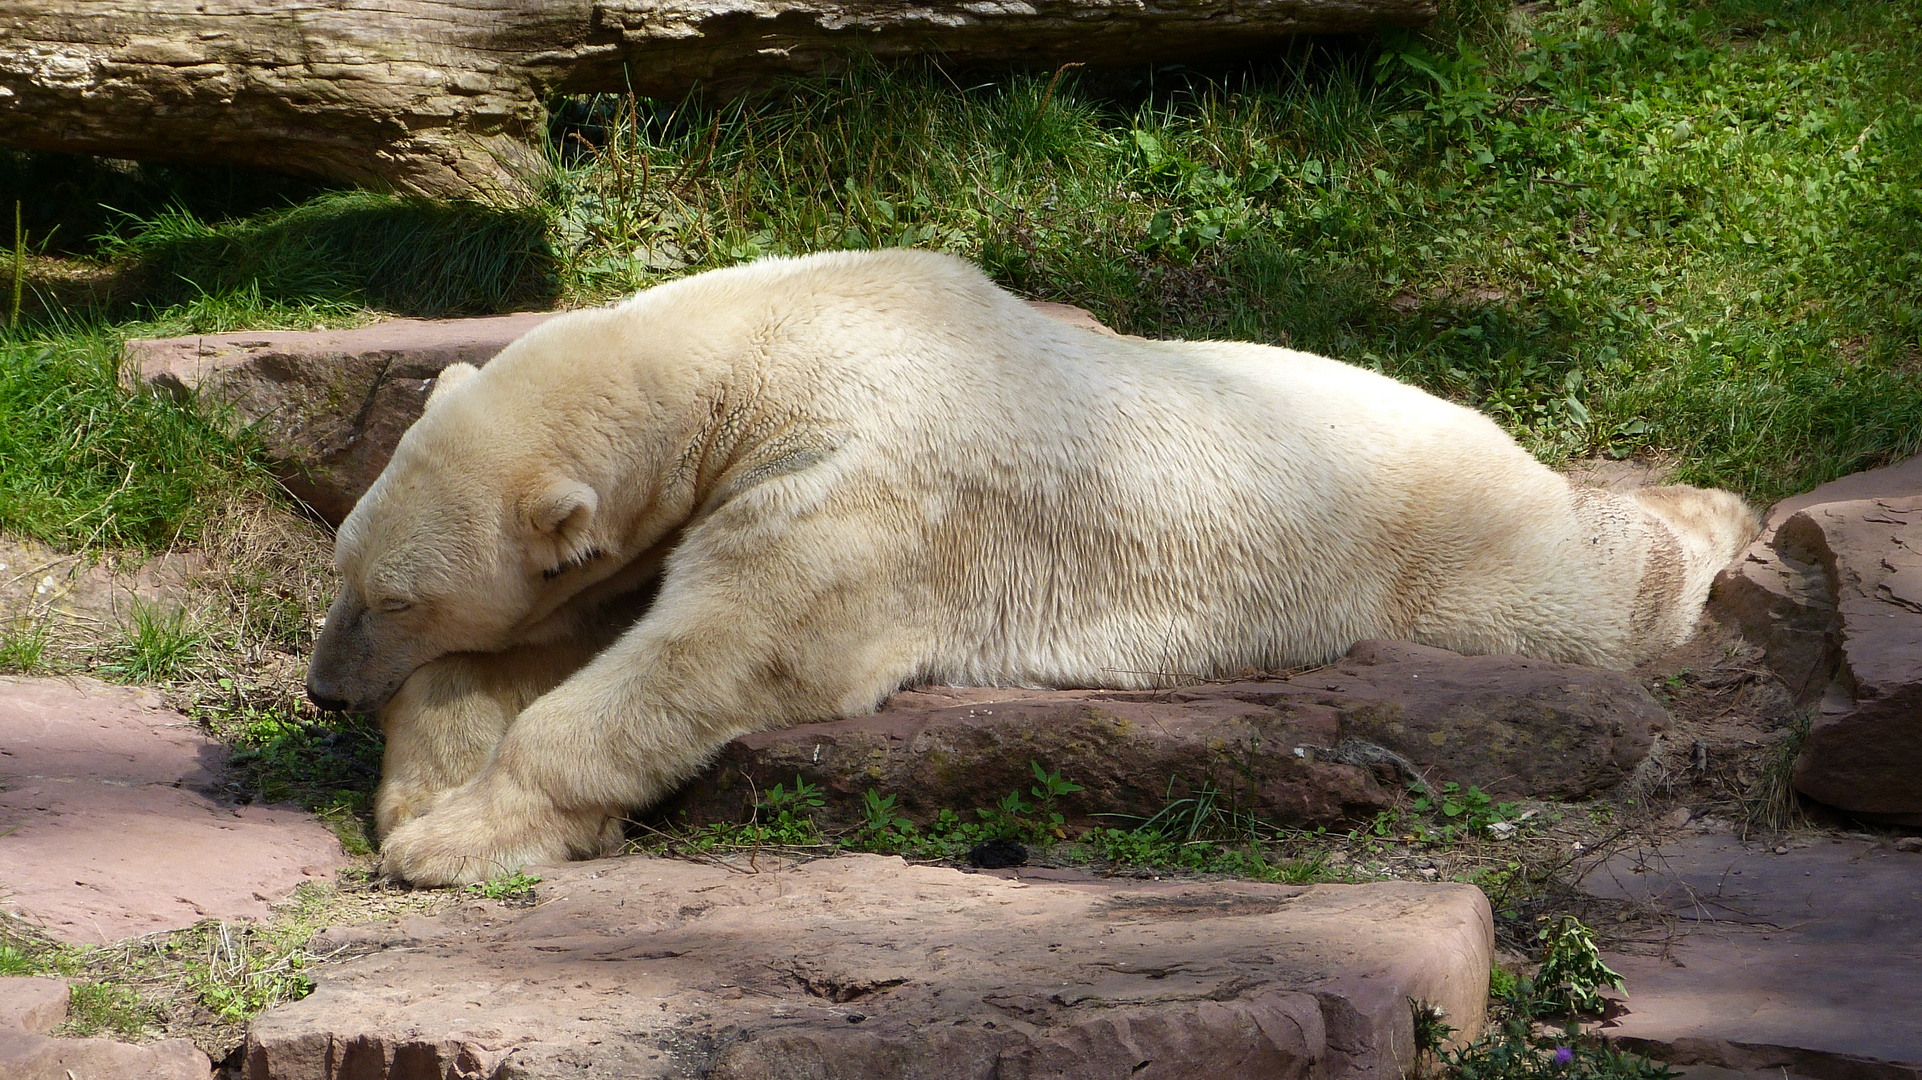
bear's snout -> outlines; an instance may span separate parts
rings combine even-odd
[[[383,707],[396,691],[414,665],[397,666],[393,646],[372,622],[368,609],[344,592],[331,608],[312,655],[304,684],[309,698],[319,709],[371,714]]]
[[[317,689],[314,683],[310,677],[307,684],[306,690],[311,702],[319,709],[323,711],[349,711],[349,703],[344,700],[326,695],[324,691]]]

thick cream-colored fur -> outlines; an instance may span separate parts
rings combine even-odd
[[[668,794],[729,739],[752,730],[869,712],[904,684],[1146,687],[1169,671],[1207,675],[1326,662],[1368,636],[1622,668],[1687,638],[1713,574],[1753,532],[1754,518],[1734,495],[1677,486],[1625,496],[1570,487],[1481,415],[1366,370],[1309,354],[1248,344],[1163,342],[1096,335],[1034,313],[961,260],[894,250],[765,261],[657,287],[616,307],[557,317],[441,391],[339,533],[341,588],[309,676],[315,699],[383,712],[392,742],[380,801],[387,871],[423,883],[471,881],[531,863],[596,853],[618,835],[618,815]],[[626,598],[656,579],[659,592],[637,621]],[[626,628],[607,648],[570,645],[609,630]],[[515,657],[528,646],[550,650],[552,662]]]

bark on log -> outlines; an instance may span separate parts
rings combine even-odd
[[[938,51],[966,64],[1051,65],[1074,61],[1096,66],[1192,60],[1240,52],[1291,34],[1369,31],[1381,25],[1415,25],[1433,16],[1432,0],[292,0],[0,0],[0,142],[24,148],[248,166],[439,195],[489,195],[522,191],[542,168],[543,102],[556,94],[633,91],[652,96],[676,96],[697,85],[730,92],[775,74],[817,72],[859,48],[885,59]]]

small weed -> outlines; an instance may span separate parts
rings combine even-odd
[[[1055,809],[1058,797],[1085,790],[1082,786],[1063,779],[1058,770],[1046,770],[1037,762],[1030,760],[1030,766],[1037,782],[1030,789],[1030,793],[1036,800],[1035,809],[1039,829],[1057,839],[1065,837],[1065,816]]]
[[[897,810],[897,797],[892,794],[883,796],[871,787],[864,795],[863,808],[863,820],[857,828],[853,844],[863,850],[882,852],[900,851],[919,831],[914,824]]]
[[[1601,988],[1624,990],[1623,979],[1603,962],[1591,930],[1572,915],[1561,915],[1538,932],[1543,949],[1541,965],[1534,980],[1535,999],[1542,1015],[1569,1015],[1598,1013],[1602,1010]]]
[[[1601,1036],[1585,1033],[1573,1021],[1560,1031],[1542,1027],[1536,1019],[1543,1013],[1542,1003],[1533,997],[1533,985],[1522,980],[1490,1006],[1490,1023],[1481,1036],[1467,1046],[1440,1055],[1443,1074],[1463,1080],[1671,1080],[1676,1075],[1663,1064],[1632,1053],[1623,1052]]]
[[[0,944],[0,977],[30,976],[41,973],[40,967],[26,951],[10,944]]]
[[[524,901],[533,899],[533,887],[541,883],[542,878],[518,870],[489,880],[466,886],[468,892],[486,899],[500,901]]]
[[[84,981],[71,984],[68,1018],[62,1029],[64,1034],[82,1037],[109,1035],[130,1039],[143,1036],[153,1012],[132,987],[110,981]]]
[[[1486,833],[1491,826],[1518,820],[1521,816],[1518,805],[1512,802],[1497,803],[1475,785],[1464,788],[1450,780],[1434,791],[1422,783],[1411,784],[1409,790],[1413,796],[1412,811],[1417,814],[1439,814],[1443,820],[1439,827],[1431,829],[1425,822],[1403,823],[1397,814],[1385,825],[1392,830],[1394,825],[1403,825],[1417,842],[1449,843]],[[1377,815],[1376,824],[1377,835],[1390,835],[1381,831],[1384,826],[1383,815]]]
[[[768,790],[756,810],[771,816],[763,825],[765,831],[761,842],[779,844],[805,844],[819,842],[819,831],[812,819],[811,812],[826,803],[817,785],[810,785],[797,773],[795,786],[790,792],[781,782]]]
[[[0,630],[0,672],[30,674],[41,667],[50,639],[49,630],[44,620],[16,619],[6,630]]]
[[[113,660],[100,666],[100,671],[126,683],[149,683],[169,681],[183,675],[194,661],[207,637],[207,632],[184,606],[163,607],[159,604],[137,599],[132,602],[122,640],[112,650]]]
[[[1457,1029],[1448,1023],[1445,1011],[1437,1005],[1410,998],[1409,1003],[1413,1016],[1414,1040],[1417,1053],[1439,1053]]]
[[[1489,996],[1498,999],[1512,997],[1517,992],[1520,982],[1515,975],[1498,965],[1491,966],[1489,981]]]
[[[1812,719],[1812,710],[1804,710],[1793,717],[1770,758],[1742,801],[1743,833],[1745,838],[1752,833],[1772,834],[1799,826],[1807,821],[1793,785],[1793,772],[1807,736]]]

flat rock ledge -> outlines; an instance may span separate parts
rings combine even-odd
[[[100,1038],[78,1039],[57,1038],[50,1034],[68,1015],[71,988],[65,980],[48,978],[0,977],[0,1078],[7,1080],[91,1080],[95,1078],[140,1078],[144,1080],[208,1080],[213,1069],[208,1057],[187,1040],[170,1038],[138,1046]]]
[[[253,427],[287,489],[327,522],[338,525],[382,471],[406,429],[419,418],[435,378],[449,365],[460,361],[482,366],[521,335],[561,313],[548,311],[441,320],[395,319],[353,329],[309,331],[260,331],[127,341],[121,367],[129,384],[187,402],[200,400],[238,427]],[[1072,305],[1034,301],[1035,310],[1080,329],[1112,335],[1091,313]]]
[[[328,879],[348,861],[335,836],[311,815],[294,808],[231,805],[209,795],[226,763],[227,748],[150,693],[89,680],[0,678],[0,880],[5,908],[68,943],[104,944],[159,931],[185,928],[204,919],[266,919],[270,902],[287,897],[303,881]]]
[[[1625,943],[1604,957],[1624,977],[1630,993],[1601,1032],[1629,1048],[1668,1063],[1829,1080],[1922,1080],[1922,925],[1915,917],[1922,894],[1922,852],[1902,850],[1888,841],[1811,834],[1748,845],[1727,834],[1690,837],[1649,851],[1621,854],[1590,875],[1582,886],[1595,895],[1636,902],[1661,915],[1666,925],[1643,942]]]
[[[1794,774],[1795,786],[1805,795],[1851,813],[1899,824],[1922,825],[1922,646],[1922,457],[1893,467],[1852,475],[1775,506],[1757,543],[1719,575],[1712,604],[1766,650],[1770,664],[1800,701],[1817,709]]]
[[[762,792],[800,777],[833,796],[815,816],[824,823],[851,824],[861,819],[861,796],[870,788],[895,794],[904,813],[924,823],[942,809],[988,806],[1033,784],[1031,761],[1084,787],[1055,807],[1076,824],[1124,824],[1115,814],[1146,818],[1210,785],[1223,805],[1273,821],[1313,826],[1366,816],[1389,806],[1411,778],[1476,785],[1496,796],[1590,797],[1626,781],[1669,724],[1668,715],[1630,674],[1510,656],[1468,657],[1407,642],[1362,641],[1337,664],[1286,678],[1263,678],[1152,691],[1047,691],[935,688],[899,693],[874,716],[751,734],[730,742],[715,765],[663,808],[672,819],[693,824],[745,820]]]
[[[632,1078],[958,1080],[1031,1078],[1149,1080],[1399,1080],[1414,1064],[1412,1001],[1440,1006],[1464,1039],[1482,1026],[1493,930],[1485,897],[1469,885],[1396,883],[1299,887],[1233,882],[1114,882],[1054,870],[1050,880],[975,874],[868,854],[796,864],[767,859],[711,865],[634,856],[543,870],[538,902],[522,909],[476,900],[446,915],[383,927],[327,930],[315,946],[358,958],[313,967],[314,995],[272,1010],[255,1023],[246,1047],[247,1080],[471,1078]]]

